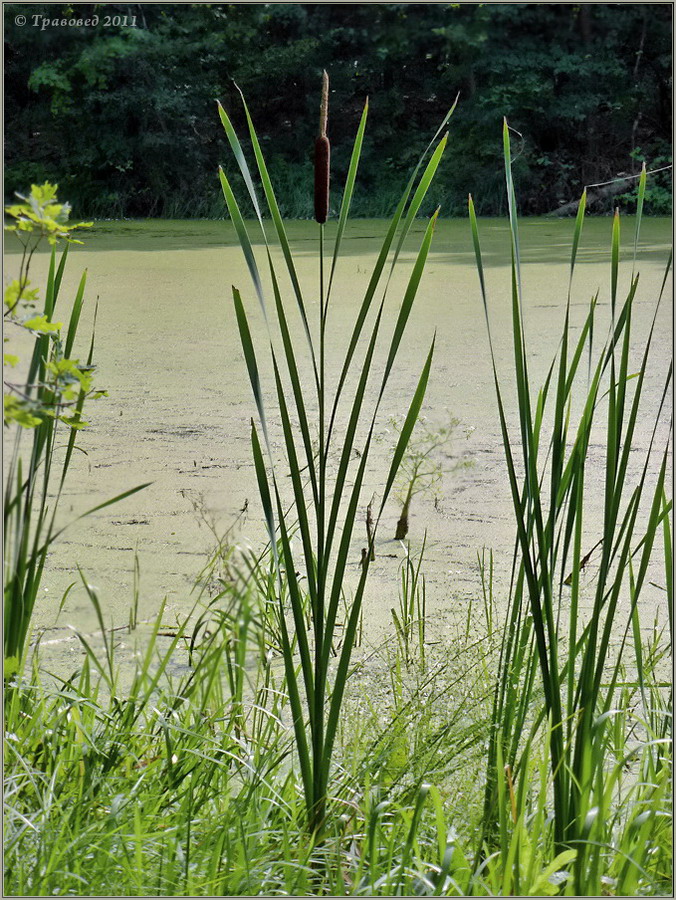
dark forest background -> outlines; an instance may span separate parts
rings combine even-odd
[[[219,98],[239,128],[244,120],[235,82],[247,98],[286,216],[311,216],[312,148],[317,127],[322,68],[331,78],[330,131],[336,204],[364,99],[370,98],[370,116],[354,213],[379,217],[391,209],[411,168],[459,91],[460,99],[450,126],[450,145],[428,206],[442,205],[442,215],[464,214],[470,190],[482,215],[500,214],[504,207],[501,136],[502,116],[522,136],[514,135],[515,168],[522,213],[545,214],[578,197],[583,186],[638,172],[643,159],[653,169],[671,163],[672,4],[163,4],[5,5],[5,195],[28,189],[32,182],[56,181],[79,215],[106,218],[158,216],[180,217],[225,215],[215,170],[220,162],[234,175],[230,152],[213,102]],[[670,171],[650,178],[646,210],[657,214],[671,212]],[[98,27],[34,27],[34,16],[99,17]],[[616,202],[631,211],[632,181],[621,195],[599,199],[595,211],[605,212]],[[103,16],[136,16],[136,27],[103,26]],[[23,28],[14,23],[19,13],[29,20]]]

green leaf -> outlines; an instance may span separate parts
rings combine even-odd
[[[26,402],[10,394],[4,394],[4,423],[7,425],[14,423],[24,428],[35,428],[41,424],[42,419],[33,414],[34,407]]]
[[[339,255],[342,238],[348,217],[355,184],[356,176],[360,158],[368,113],[368,98],[365,103],[356,138],[354,144],[341,204],[327,291],[327,305],[330,296],[335,270]]]
[[[87,275],[86,268],[82,275],[74,302],[69,323],[64,352],[65,357],[69,357],[72,350],[73,343],[76,335],[82,308]]]
[[[11,310],[20,303],[29,304],[37,301],[38,295],[38,289],[26,289],[31,282],[27,280],[22,283],[18,280],[14,279],[8,285],[5,290],[4,299],[4,303],[7,308]]]
[[[58,334],[63,324],[59,322],[50,322],[44,314],[39,316],[36,316],[22,323],[23,327],[40,335],[53,334]]]
[[[19,666],[19,660],[17,656],[12,656],[4,659],[4,665],[3,669],[4,673],[4,679],[8,678],[15,674],[18,670]]]

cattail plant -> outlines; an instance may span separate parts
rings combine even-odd
[[[438,212],[429,220],[386,350],[386,361],[373,402],[365,390],[373,377],[389,277],[385,278],[382,297],[368,330],[364,328],[383,275],[391,273],[440,162],[448,137],[439,139],[456,105],[450,109],[411,177],[388,228],[352,329],[335,391],[330,397],[325,376],[326,327],[331,292],[356,179],[368,112],[366,103],[355,139],[339,213],[328,280],[324,279],[324,225],[328,212],[328,77],[324,72],[320,122],[315,161],[315,217],[319,225],[319,336],[313,335],[304,294],[255,128],[244,102],[248,128],[265,197],[290,280],[302,329],[292,328],[289,318],[293,313],[285,303],[254,184],[236,132],[219,103],[219,114],[263,232],[281,347],[275,350],[269,311],[258,266],[239,205],[223,169],[219,173],[224,196],[244,254],[268,331],[266,339],[271,359],[293,499],[294,528],[300,550],[292,547],[289,515],[282,502],[281,487],[286,484],[273,457],[254,341],[240,292],[233,286],[235,312],[248,373],[259,417],[259,428],[252,422],[251,441],[257,479],[277,576],[282,653],[309,830],[319,840],[325,826],[332,756],[352,652],[358,639],[361,608],[377,527],[422,404],[430,372],[434,341],[427,355],[393,455],[363,566],[356,565],[358,582],[350,602],[333,680],[329,681],[329,670],[352,550],[351,543],[380,405],[397,357],[430,248]],[[343,413],[340,444],[335,451],[335,474],[329,478],[328,465],[338,413]],[[297,332],[308,345],[310,377],[301,377]],[[311,433],[310,405],[317,407],[316,436]],[[344,387],[354,382],[352,397],[343,397]],[[302,585],[295,574],[302,569],[307,575]],[[307,630],[305,614],[309,606],[311,627]],[[357,434],[367,435],[358,449]],[[384,273],[392,250],[388,273]]]
[[[511,243],[511,287],[514,364],[519,413],[518,437],[511,437],[495,358],[477,219],[470,196],[469,212],[502,436],[517,527],[514,579],[495,688],[488,759],[483,843],[500,808],[501,771],[508,766],[522,798],[528,776],[527,756],[538,727],[546,729],[550,758],[554,844],[558,853],[575,850],[574,889],[576,896],[602,893],[603,848],[615,842],[610,806],[608,731],[616,715],[624,666],[633,665],[642,684],[640,652],[630,661],[627,637],[636,623],[639,596],[647,581],[649,561],[661,526],[673,504],[665,498],[670,445],[657,449],[657,432],[671,381],[671,366],[666,374],[661,400],[650,426],[650,437],[635,484],[630,478],[629,455],[640,453],[635,440],[653,334],[671,263],[670,255],[641,358],[631,366],[632,314],[639,276],[632,270],[629,289],[622,303],[619,294],[620,219],[617,211],[612,226],[610,258],[610,320],[604,345],[594,348],[591,336],[598,331],[597,291],[578,335],[571,324],[573,276],[585,212],[586,192],[581,197],[573,237],[565,315],[559,347],[542,387],[535,393],[529,374],[520,265],[519,237],[508,125],[504,122],[503,141]],[[594,447],[596,420],[604,416],[605,439],[602,443],[604,478],[599,562],[592,584],[591,609],[585,617],[580,573],[590,554],[582,554],[590,487],[588,468]],[[636,256],[646,180],[645,166],[639,182],[634,248]],[[627,867],[637,878],[645,857],[626,855]],[[543,701],[531,727],[539,672]],[[576,387],[582,402],[577,425],[572,414]],[[585,348],[589,355],[588,371],[584,371]]]

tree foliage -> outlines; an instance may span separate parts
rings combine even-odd
[[[498,160],[502,116],[516,129],[517,169],[525,213],[545,213],[578,196],[583,186],[638,172],[644,158],[650,167],[671,161],[671,4],[124,4],[5,5],[6,194],[47,179],[57,180],[83,214],[105,217],[140,216],[223,215],[214,175],[226,152],[214,102],[219,99],[236,120],[241,115],[237,87],[245,93],[260,134],[266,135],[265,151],[288,215],[311,216],[311,157],[322,68],[329,70],[333,95],[342,99],[330,116],[334,172],[340,180],[365,96],[371,97],[371,136],[364,151],[362,194],[355,197],[354,212],[378,216],[388,212],[412,159],[417,158],[427,135],[460,91],[457,122],[448,158],[426,212],[439,203],[447,216],[463,210],[468,191],[483,198],[480,213],[497,215],[505,207]],[[33,17],[100,16],[97,27],[39,27]],[[669,211],[668,177],[648,198],[655,213]],[[135,25],[103,26],[103,16],[135,17]],[[22,29],[14,23],[20,13],[29,20]],[[622,202],[631,205],[631,189]]]

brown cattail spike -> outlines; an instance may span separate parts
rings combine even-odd
[[[315,144],[314,169],[315,180],[314,191],[314,200],[315,220],[320,224],[325,223],[328,217],[329,201],[330,144],[326,133],[328,113],[328,103],[329,81],[325,70],[323,76],[322,95],[320,111],[320,133]]]

